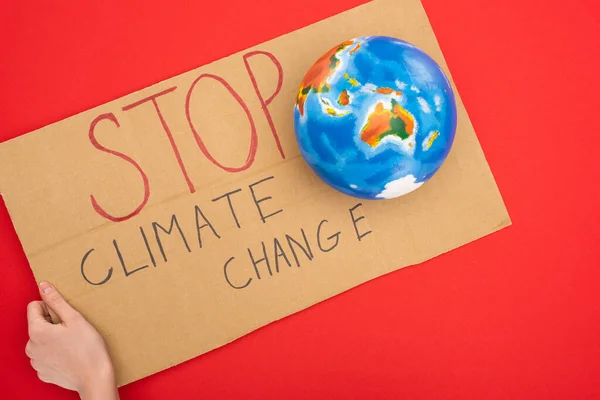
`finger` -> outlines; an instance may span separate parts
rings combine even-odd
[[[25,352],[27,356],[27,357],[32,358],[33,354],[32,350],[32,346],[33,346],[31,341],[28,341],[25,348]]]
[[[30,364],[33,369],[38,372],[39,372],[40,366],[38,362],[36,360],[30,359]]]
[[[47,306],[44,302],[42,302],[42,306],[44,310],[44,318],[50,323],[52,323],[52,318],[49,310]]]
[[[78,315],[77,311],[73,309],[56,289],[52,285],[47,282],[41,282],[39,286],[41,295],[44,302],[50,310],[52,310],[62,321],[67,322],[73,319]]]
[[[37,321],[47,322],[48,311],[45,304],[41,301],[33,301],[28,304],[27,309],[27,319],[29,325]]]
[[[51,383],[51,380],[47,377],[39,372],[37,374],[38,378],[41,381],[45,383]]]
[[[41,302],[40,302],[42,307],[44,311],[44,318],[50,323],[52,323],[52,318],[48,307],[43,301]]]

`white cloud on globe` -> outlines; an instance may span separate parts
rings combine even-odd
[[[365,83],[365,84],[361,86],[360,91],[364,93],[367,93],[376,92],[377,88],[377,86],[371,83]]]
[[[384,190],[376,196],[376,198],[389,199],[404,195],[413,191],[420,187],[424,182],[416,182],[416,178],[414,175],[410,174],[406,176],[398,179],[397,179],[386,184]]]
[[[434,102],[436,109],[436,111],[440,112],[441,110],[441,104],[442,100],[440,96],[436,94],[434,97]]]
[[[408,85],[404,82],[402,82],[398,80],[395,81],[395,82],[397,86],[400,90],[404,90],[407,86]]]
[[[431,109],[429,105],[425,99],[421,97],[417,97],[417,100],[420,106],[422,111],[425,113],[431,113]]]

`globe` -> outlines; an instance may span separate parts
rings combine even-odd
[[[301,154],[313,171],[327,184],[345,194],[364,199],[388,199],[404,195],[418,188],[436,173],[448,155],[454,139],[456,126],[456,105],[451,85],[443,72],[433,59],[420,49],[402,40],[388,37],[361,37],[343,42],[320,57],[308,71],[299,88],[294,109],[294,128]]]

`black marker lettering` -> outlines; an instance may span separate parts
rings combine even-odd
[[[162,255],[165,262],[167,262],[167,258],[159,235],[158,228],[168,235],[170,236],[172,232],[175,225],[183,241],[188,252],[192,252],[178,222],[177,218],[175,214],[173,214],[171,220],[170,226],[168,230],[167,230],[159,224],[155,222],[152,223],[156,239],[158,245]]]
[[[238,228],[242,228],[241,227],[238,220],[231,200],[230,195],[237,193],[241,191],[241,189],[236,189],[236,190],[226,193],[225,194],[214,199],[211,201],[215,202],[225,197],[227,198],[228,204],[233,218]]]
[[[332,235],[328,237],[327,236],[327,241],[331,241],[334,237],[335,238],[335,242],[332,246],[328,248],[324,248],[321,242],[321,229],[323,224],[328,222],[328,220],[324,219],[319,223],[317,231],[317,242],[319,247],[321,251],[326,252],[328,252],[332,250],[339,245],[339,237],[341,233],[340,231],[339,231]]]
[[[112,275],[113,269],[111,266],[109,269],[107,275],[102,281],[98,282],[93,282],[89,280],[85,273],[84,269],[85,265],[86,262],[91,253],[95,251],[95,249],[90,249],[84,256],[82,259],[81,264],[81,273],[86,282],[87,282],[92,285],[100,285],[104,284],[110,279]]]
[[[265,216],[261,207],[259,203],[272,199],[272,196],[265,197],[258,199],[256,198],[256,194],[254,190],[254,186],[258,185],[264,182],[275,178],[271,176],[261,180],[250,185],[249,186],[253,199],[259,213],[261,219],[264,224],[267,218],[269,218],[279,213],[283,212],[283,209],[280,209]]]
[[[275,261],[276,272],[279,272],[279,257],[283,257],[288,265],[288,267],[291,267],[291,264],[280,243],[278,239],[274,237],[274,244],[273,242],[274,247]]]
[[[261,242],[263,256],[264,257],[257,260],[255,260],[250,249],[248,248],[247,250],[252,263],[256,273],[257,278],[261,280],[260,274],[258,268],[258,264],[264,261],[266,263],[268,271],[270,276],[272,276],[272,272],[266,250],[264,242]]]
[[[359,218],[355,218],[354,214],[353,212],[358,208],[362,206],[362,203],[359,203],[350,209],[349,209],[351,217],[357,237],[358,240],[360,241],[366,236],[373,232],[370,230],[360,234],[357,225],[357,222],[363,219],[365,219],[365,216],[360,216]]]
[[[200,249],[203,245],[201,235],[201,229],[207,227],[209,227],[212,231],[215,236],[219,239],[221,238],[216,231],[214,227],[206,217],[198,206],[196,204],[195,209],[196,219],[197,235]],[[200,225],[200,217],[204,221],[204,225]]]
[[[142,235],[147,251],[150,257],[152,263],[155,268],[156,266],[156,262],[150,247],[146,236],[145,232],[142,227],[140,227],[140,231]]]
[[[126,277],[136,272],[144,269],[148,267],[148,265],[145,265],[135,269],[132,271],[128,271],[125,264],[124,260],[119,248],[116,240],[113,240],[113,244],[120,262]]]
[[[227,282],[232,288],[237,289],[242,289],[248,286],[251,282],[253,278],[251,277],[249,278],[245,284],[241,286],[237,286],[232,283],[229,278],[228,274],[227,269],[229,265],[235,258],[236,257],[231,257],[224,265],[224,272],[225,278]]]
[[[296,252],[292,243],[299,247],[306,256],[310,262],[314,257],[305,233],[301,227],[301,232],[304,240],[305,248],[300,243],[290,236],[286,234],[286,239],[289,246],[291,250],[297,265],[297,267],[300,267],[300,263]]]

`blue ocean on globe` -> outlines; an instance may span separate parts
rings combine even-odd
[[[442,70],[426,53],[405,41],[388,37],[362,37],[344,42],[324,54],[308,71],[300,86],[294,111],[295,132],[302,156],[320,178],[335,189],[352,196],[368,199],[387,199],[400,196],[415,190],[434,175],[447,157],[454,139],[456,127],[456,105],[451,85]]]

